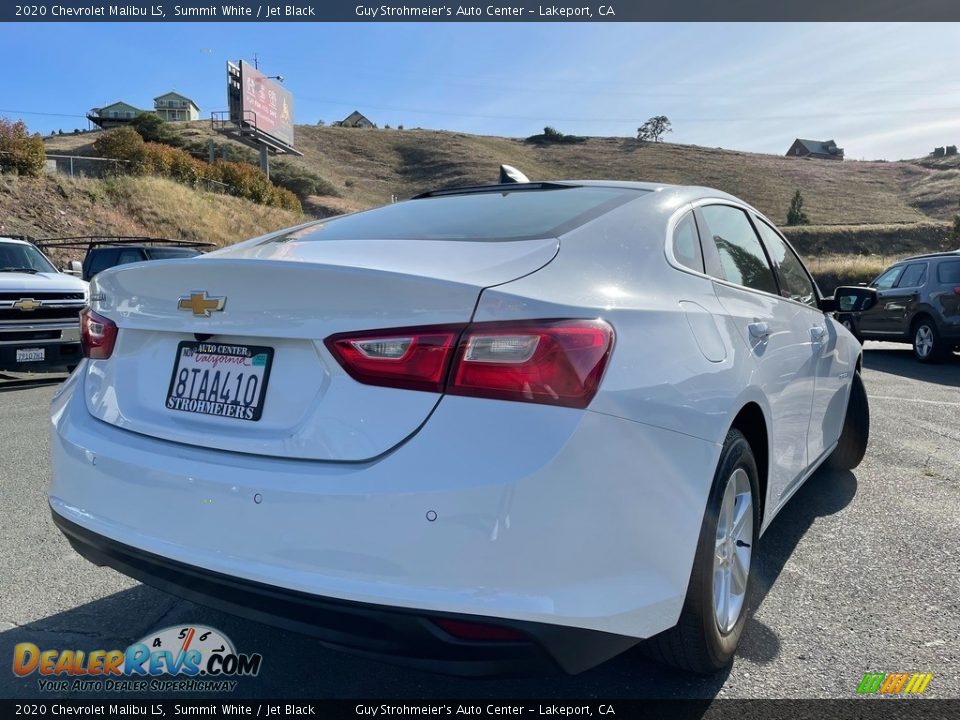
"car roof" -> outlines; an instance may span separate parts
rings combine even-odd
[[[912,261],[941,258],[960,258],[960,250],[956,250],[954,251],[947,251],[931,253],[908,257],[896,263],[897,265]]]
[[[672,193],[674,201],[671,205],[670,211],[683,204],[703,199],[714,199],[731,201],[744,206],[763,217],[761,212],[745,201],[728,193],[710,187],[693,185],[680,185],[667,183],[598,179],[581,180],[577,179],[561,179],[557,180],[531,181],[527,183],[505,183],[441,188],[417,195],[412,199],[419,199],[464,194],[502,192],[513,190],[546,191],[570,187],[598,187],[619,188],[645,191],[651,193]]]
[[[28,245],[33,244],[19,239],[2,236],[0,236],[0,242],[11,243],[15,244]]]

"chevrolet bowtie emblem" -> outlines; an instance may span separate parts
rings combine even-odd
[[[34,311],[41,307],[41,303],[32,298],[23,298],[13,303],[13,308],[23,311],[30,312]]]
[[[206,291],[191,292],[189,296],[179,298],[178,305],[178,310],[192,311],[195,316],[199,316],[210,317],[211,311],[223,311],[227,297],[208,297]]]

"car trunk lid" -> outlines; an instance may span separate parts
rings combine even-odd
[[[505,242],[360,240],[313,242],[287,238],[282,242],[248,243],[196,259],[152,263],[107,271],[94,279],[91,309],[115,321],[121,330],[111,359],[90,361],[85,379],[87,404],[91,414],[106,422],[160,439],[225,450],[296,459],[364,461],[385,453],[419,429],[440,398],[434,393],[359,384],[347,375],[323,344],[324,337],[343,332],[469,322],[481,290],[532,273],[550,262],[560,246],[555,238]],[[206,376],[209,384],[200,394],[176,386],[187,368],[189,382]],[[257,410],[223,410],[228,405],[242,406],[251,397]],[[256,386],[248,398],[243,392],[248,384]],[[214,372],[222,372],[213,389]]]

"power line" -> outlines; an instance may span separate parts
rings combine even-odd
[[[81,117],[86,119],[87,115],[76,114],[58,113],[34,111],[0,109],[0,113],[16,115],[32,115],[58,117]]]

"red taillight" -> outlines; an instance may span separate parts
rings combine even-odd
[[[955,287],[953,290],[954,294],[960,296],[960,287]]]
[[[94,312],[88,308],[84,308],[80,313],[81,329],[81,345],[84,357],[94,359],[107,359],[112,355],[118,332],[118,327],[114,322]]]
[[[326,345],[344,368],[355,380],[367,384],[438,392],[442,390],[450,358],[462,327],[412,328],[337,335],[327,338]]]
[[[613,329],[602,320],[549,320],[538,321],[478,323],[467,326],[443,326],[373,331],[335,335],[325,341],[328,348],[348,373],[356,380],[369,384],[488,398],[549,404],[579,408],[585,408],[595,395],[613,344]]]
[[[517,324],[482,324],[469,327],[458,349],[454,370],[446,391],[451,394],[550,404],[584,409],[596,393],[613,341],[613,329],[603,321],[566,320]]]
[[[526,640],[526,635],[514,629],[502,626],[443,618],[432,618],[432,622],[450,635],[458,639],[472,641],[496,641],[505,642]]]

